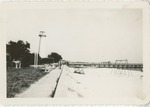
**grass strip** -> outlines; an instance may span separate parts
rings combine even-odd
[[[40,79],[42,77],[48,73],[46,72],[45,72],[42,70],[30,67],[25,67],[27,68],[22,68],[18,69],[14,68],[9,68],[7,71],[7,98],[11,98],[16,96],[15,95],[22,92],[26,89],[30,87],[32,83],[33,84],[36,81]]]

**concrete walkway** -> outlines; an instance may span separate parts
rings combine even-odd
[[[40,79],[40,80],[35,83],[36,84],[31,85],[31,87],[22,93],[21,93],[17,95],[16,96],[16,97],[21,98],[44,98],[51,97],[52,94],[55,88],[57,79],[58,79],[61,72],[61,70],[57,68],[51,71],[45,76]]]

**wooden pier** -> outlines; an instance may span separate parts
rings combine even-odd
[[[109,63],[94,63],[80,62],[68,62],[67,65],[71,67],[82,68],[90,67],[101,68],[112,68],[123,69],[138,70],[142,71],[143,69],[143,64],[137,63],[138,64],[133,63],[123,64]]]

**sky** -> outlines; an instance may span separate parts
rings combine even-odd
[[[7,44],[10,40],[15,41],[21,40],[29,42],[31,46],[30,49],[31,52],[37,52],[38,48],[39,40],[39,36],[40,31],[45,31],[46,37],[41,39],[41,43],[40,56],[45,57],[52,52],[56,52],[62,56],[64,60],[75,61],[103,62],[108,61],[115,62],[115,60],[119,60],[126,59],[132,63],[142,63],[142,38],[143,34],[142,29],[142,11],[139,9],[79,9],[59,9],[23,9],[9,10],[6,15]]]

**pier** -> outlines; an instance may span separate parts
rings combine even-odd
[[[142,71],[143,69],[143,64],[137,63],[133,63],[121,64],[117,63],[119,64],[113,63],[108,62],[110,63],[94,63],[80,62],[68,62],[68,66],[73,67],[78,67],[76,68],[80,67],[78,68],[83,67],[84,68],[85,67],[89,67],[104,68],[110,68],[125,69],[139,70]]]

